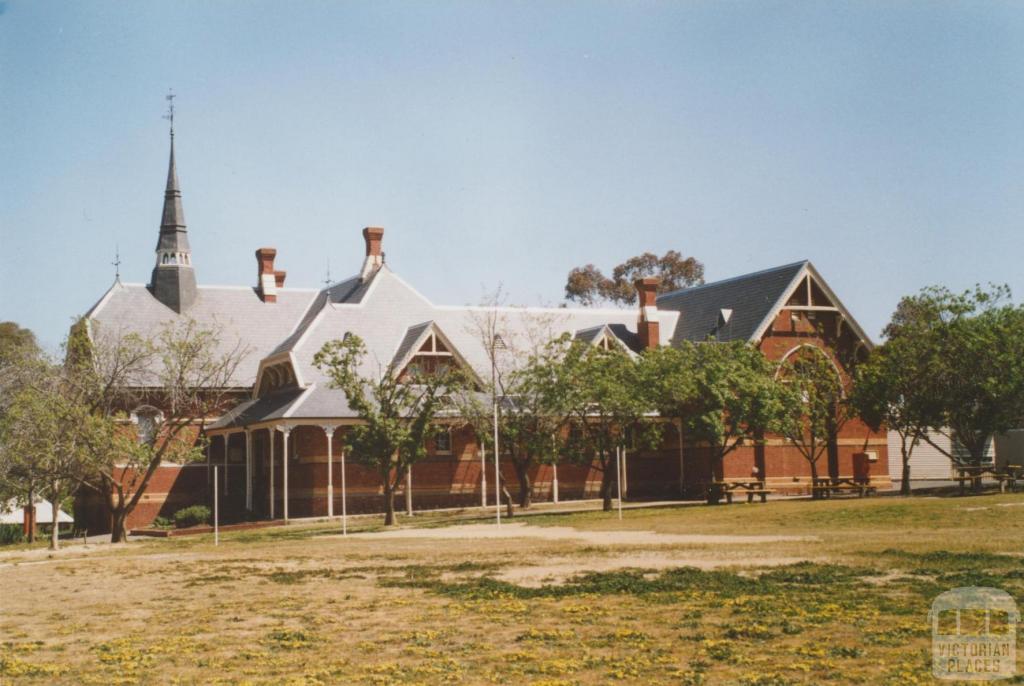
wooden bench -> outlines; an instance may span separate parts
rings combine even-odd
[[[1005,493],[1008,486],[1015,493],[1018,481],[1024,480],[1024,468],[1016,465],[1008,465],[1004,471],[998,471],[989,467],[959,467],[955,469],[957,474],[954,478],[959,484],[960,494],[964,496],[967,482],[972,486],[972,490],[976,485],[980,487],[983,483],[984,479],[989,478],[998,482],[1001,493]]]
[[[840,493],[857,493],[859,497],[863,497],[873,494],[877,492],[877,487],[870,484],[870,482],[861,482],[854,479],[816,479],[812,486],[812,494],[820,494],[827,498]]]
[[[761,502],[765,504],[767,495],[774,492],[772,489],[767,489],[764,481],[717,481],[712,483],[709,489],[709,501],[714,499],[714,489],[718,489],[721,495],[724,495],[728,504],[732,504],[734,495],[738,493],[746,493],[748,503],[753,503],[755,495],[759,497]]]

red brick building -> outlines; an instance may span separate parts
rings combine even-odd
[[[320,290],[287,288],[273,248],[258,249],[255,284],[232,287],[198,285],[195,278],[174,158],[172,133],[171,159],[155,264],[150,284],[115,283],[86,316],[91,333],[151,332],[179,317],[220,328],[225,348],[242,343],[250,352],[238,369],[235,387],[241,402],[224,417],[211,418],[209,461],[197,464],[161,466],[128,523],[129,528],[146,526],[156,515],[170,516],[181,507],[209,500],[211,465],[221,468],[222,510],[227,518],[284,518],[336,515],[342,511],[342,477],[348,513],[381,510],[378,479],[370,469],[343,461],[341,433],[359,420],[311,360],[324,343],[353,331],[366,342],[368,371],[452,361],[487,377],[491,362],[479,327],[488,318],[508,342],[509,356],[536,343],[539,331],[549,337],[567,332],[595,345],[620,344],[637,353],[646,346],[673,345],[685,340],[744,340],[759,347],[769,359],[780,360],[808,345],[834,360],[840,371],[871,342],[813,266],[805,261],[658,296],[651,281],[641,285],[640,311],[631,309],[481,307],[434,305],[385,265],[382,228],[364,228],[359,272]],[[481,504],[485,488],[493,503],[493,492],[472,432],[453,419],[449,435],[430,447],[430,458],[412,468],[409,498],[414,509]],[[628,455],[624,487],[630,498],[695,496],[712,476],[705,450],[666,430],[663,449]],[[773,489],[808,490],[810,467],[793,446],[770,438],[764,447],[740,447],[725,459],[725,476],[747,477],[756,464]],[[886,438],[855,422],[848,424],[829,451],[828,474],[848,478],[869,468],[875,483],[888,479]],[[601,474],[585,467],[563,464],[534,469],[534,500],[580,498],[596,495]],[[97,502],[88,523],[92,530],[103,530],[104,516]],[[517,483],[509,468],[506,483]]]

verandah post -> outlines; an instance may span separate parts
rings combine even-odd
[[[289,489],[288,485],[289,469],[289,447],[288,445],[291,428],[287,426],[280,427],[283,437],[282,463],[283,483],[283,517],[286,523],[289,519]]]
[[[270,518],[272,521],[275,517],[275,451],[276,427],[268,427],[269,443],[269,459],[270,473],[269,477],[270,495]]]
[[[327,425],[323,427],[327,440],[327,515],[329,518],[333,517],[333,435],[336,427]]]

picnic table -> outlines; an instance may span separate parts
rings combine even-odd
[[[717,500],[714,496],[715,492],[725,496],[727,503],[732,504],[735,493],[745,493],[747,497],[747,502],[752,503],[755,495],[760,497],[762,503],[766,502],[766,495],[775,491],[766,488],[765,481],[713,481],[709,489],[709,495],[711,500]]]
[[[979,489],[985,478],[990,478],[999,482],[1000,492],[1005,493],[1008,485],[1015,493],[1017,489],[1017,482],[1024,479],[1024,467],[1016,465],[1007,465],[1004,471],[1000,471],[988,466],[959,466],[955,468],[956,472],[954,480],[958,481],[961,495],[965,493],[967,482],[971,485],[973,489],[976,485]]]
[[[877,487],[870,484],[870,481],[859,480],[851,478],[832,478],[828,477],[824,478],[815,478],[812,484],[812,494],[820,494],[826,498],[841,493],[857,493],[860,498],[877,492]]]

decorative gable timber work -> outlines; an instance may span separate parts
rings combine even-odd
[[[418,373],[430,374],[442,371],[454,364],[468,374],[478,387],[482,387],[482,382],[478,375],[434,321],[429,321],[409,327],[390,365],[390,370],[400,378],[409,378]]]
[[[772,325],[778,322],[780,314],[784,311],[794,314],[811,325],[820,325],[819,315],[835,315],[829,317],[833,328],[832,335],[838,338],[842,333],[842,327],[848,327],[862,345],[869,349],[874,346],[871,339],[857,322],[810,262],[804,261],[788,286],[780,295],[774,306],[751,335],[751,341],[760,341]]]
[[[573,338],[604,350],[621,349],[632,357],[636,357],[638,352],[642,347],[638,335],[630,331],[623,325],[614,325],[605,324],[575,331]]]
[[[713,339],[720,341],[745,340],[757,344],[769,333],[783,311],[808,313],[804,317],[810,319],[810,313],[836,313],[841,322],[835,326],[846,326],[867,348],[872,346],[870,339],[809,261],[803,261],[661,295],[657,300],[658,309],[677,311],[679,315],[669,343],[676,346],[685,340],[698,341]]]

